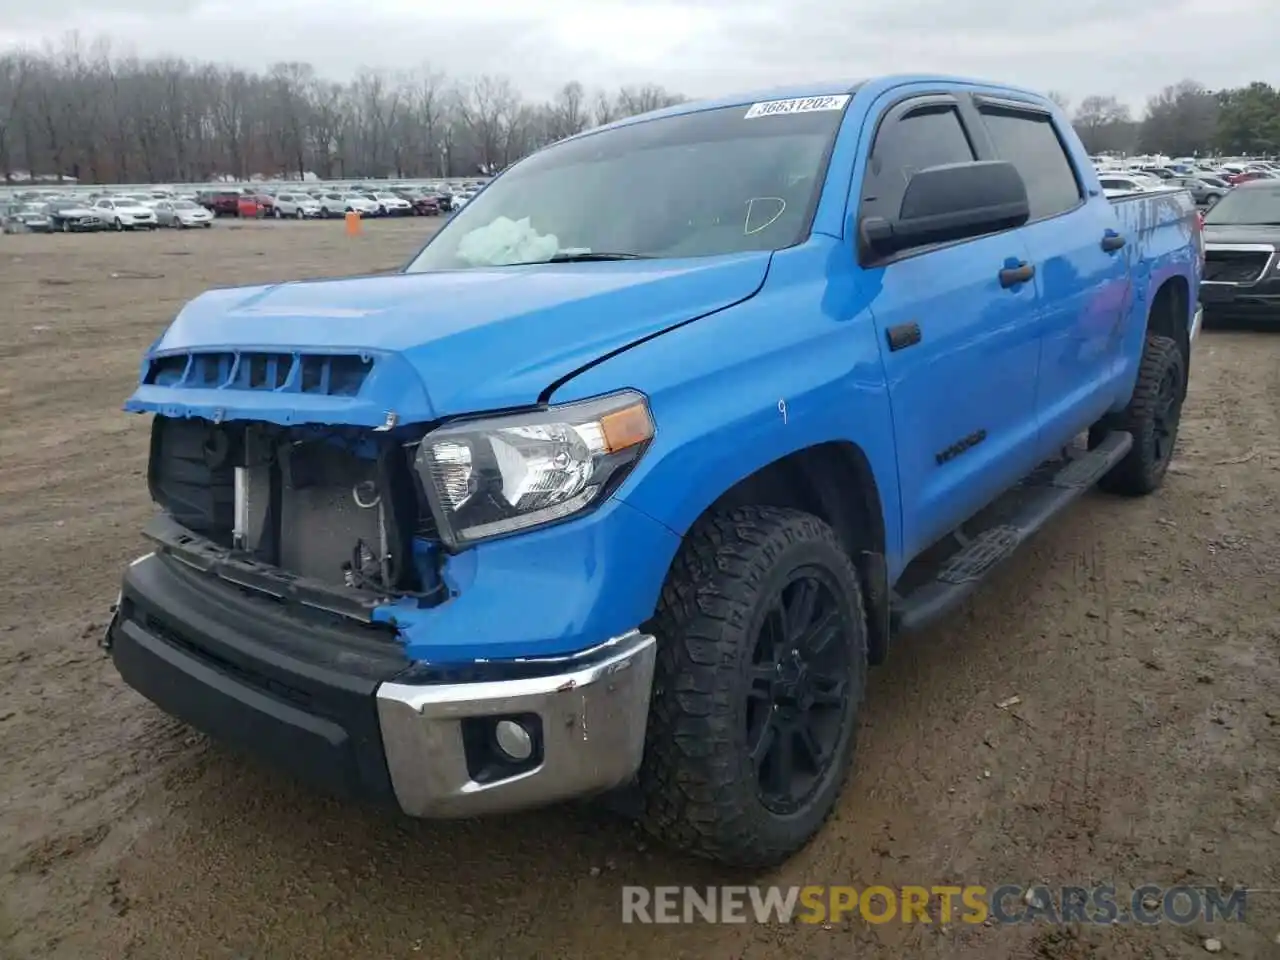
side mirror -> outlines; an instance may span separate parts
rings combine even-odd
[[[961,240],[1024,225],[1030,215],[1025,183],[1014,165],[1004,161],[975,161],[937,166],[918,171],[909,180],[897,218],[870,217],[863,221],[860,228],[863,244],[878,256],[885,256],[918,246]]]

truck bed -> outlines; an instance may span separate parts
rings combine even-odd
[[[1149,291],[1157,289],[1172,275],[1190,273],[1195,278],[1189,293],[1194,304],[1202,271],[1203,255],[1203,240],[1197,219],[1199,215],[1190,193],[1183,189],[1169,189],[1110,198],[1120,224],[1118,232],[1127,240],[1122,252],[1129,267],[1131,287],[1131,305],[1145,309]],[[1142,324],[1130,324],[1129,329],[1142,330]]]

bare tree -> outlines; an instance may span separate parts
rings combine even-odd
[[[32,61],[27,54],[21,52],[0,57],[0,170],[8,183],[13,180],[13,143],[16,127],[21,118],[19,106],[23,100],[33,72]]]
[[[612,91],[590,90],[568,81],[546,102],[529,101],[506,76],[483,76],[457,85],[426,63],[403,74],[367,69],[347,83],[322,78],[305,62],[283,62],[262,73],[169,57],[146,59],[114,53],[106,42],[87,44],[72,32],[58,44],[0,54],[0,174],[11,183],[20,176],[75,177],[87,182],[188,182],[213,178],[445,176],[498,171],[539,147],[598,125],[671,106],[685,98],[656,84],[626,86]],[[1264,84],[1215,94],[1188,80],[1153,97],[1141,128],[1114,96],[1087,96],[1074,111],[1073,122],[1090,151],[1132,150],[1140,137],[1145,148],[1188,153],[1224,145],[1280,143],[1280,96]],[[1065,108],[1068,99],[1053,92],[1052,97]]]
[[[1140,145],[1144,150],[1169,152],[1178,155],[1195,155],[1210,152],[1217,136],[1220,106],[1217,96],[1195,81],[1185,80],[1176,85],[1167,87],[1157,95],[1148,99],[1146,115],[1140,128]]]
[[[563,139],[581,132],[590,125],[586,103],[586,92],[580,83],[574,81],[564,85],[546,107],[543,119],[544,131],[548,139],[552,141]]]
[[[1128,107],[1113,96],[1092,95],[1083,99],[1073,119],[1073,125],[1085,146],[1092,153],[1115,151],[1129,151],[1136,143],[1137,126],[1133,121]]]
[[[519,105],[519,98],[509,78],[485,75],[474,80],[457,100],[462,122],[472,137],[477,152],[479,172],[492,173],[505,167],[509,159],[510,135]]]

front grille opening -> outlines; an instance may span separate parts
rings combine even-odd
[[[228,351],[218,353],[202,353],[192,355],[192,362],[188,377],[189,384],[193,386],[211,388],[220,386],[229,380],[236,356]]]
[[[1269,262],[1271,254],[1265,252],[1210,250],[1206,252],[1203,280],[1236,283],[1250,283],[1259,278]]]
[[[262,389],[275,390],[285,385],[293,364],[293,357],[289,354],[250,354],[242,357],[242,378],[249,389]]]
[[[187,367],[188,360],[187,356],[169,356],[157,358],[152,361],[143,383],[164,386],[168,386],[176,384],[182,379]]]
[[[243,558],[267,565],[281,579],[295,578],[326,588],[388,594],[412,594],[428,600],[442,590],[435,548],[436,532],[402,439],[359,428],[286,427],[260,423],[230,422],[218,425],[202,419],[174,419],[159,416],[154,419],[149,476],[153,499],[184,527]],[[273,374],[267,361],[259,374],[271,378]]]
[[[329,394],[336,396],[352,396],[356,395],[372,367],[372,361],[361,357],[345,356],[330,357],[330,385]]]

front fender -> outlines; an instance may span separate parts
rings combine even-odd
[[[776,255],[762,291],[753,298],[629,349],[579,374],[555,392],[554,402],[569,402],[631,386],[648,395],[656,426],[654,443],[616,496],[683,537],[701,514],[735,484],[769,464],[799,450],[832,441],[854,442],[869,460],[884,512],[887,559],[892,570],[898,569],[900,534],[897,468],[888,392],[873,324],[863,302],[869,293],[857,289],[852,268],[826,280],[843,248],[836,241],[817,240]]]

